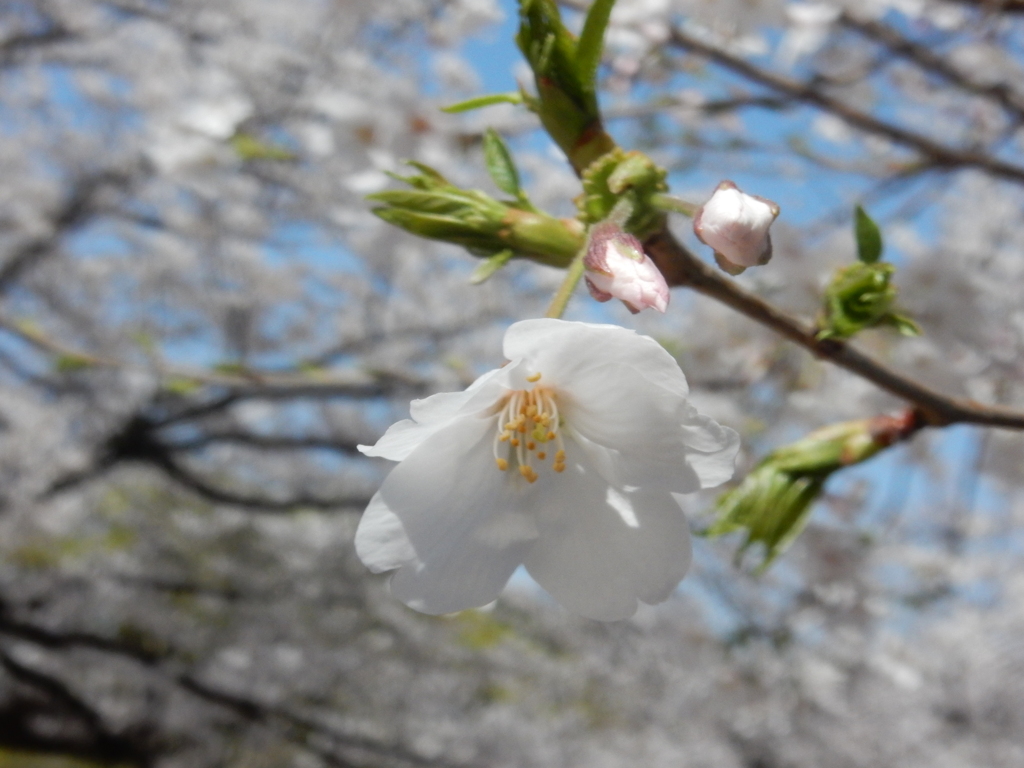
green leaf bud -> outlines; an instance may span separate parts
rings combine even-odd
[[[664,225],[665,213],[651,200],[667,190],[666,171],[658,166],[646,155],[637,151],[627,152],[617,148],[594,161],[582,174],[583,193],[575,200],[579,213],[580,220],[588,224],[595,224],[608,218],[621,200],[626,200],[631,209],[630,215],[622,225],[623,229],[642,240],[659,230]]]
[[[478,190],[467,190],[456,187],[435,170],[421,164],[411,163],[422,173],[406,177],[394,176],[410,185],[413,189],[389,190],[368,196],[369,200],[383,204],[373,209],[373,213],[382,219],[413,234],[463,246],[474,254],[489,257],[511,249],[514,256],[528,258],[548,265],[565,267],[582,247],[585,239],[584,226],[577,221],[557,219],[535,210],[524,199],[511,203],[499,201]],[[509,174],[509,168],[499,156],[497,162],[501,173]],[[512,179],[506,176],[504,183],[511,185]]]
[[[824,316],[818,338],[849,338],[861,331],[887,322],[897,296],[897,291],[890,281],[895,269],[893,265],[885,263],[869,264],[858,262],[838,269],[825,292],[824,303]]]
[[[867,460],[895,442],[906,439],[922,427],[923,423],[915,411],[909,410],[897,417],[884,416],[835,424],[816,430],[794,444],[777,449],[763,459],[739,485],[721,496],[716,503],[716,520],[704,533],[710,536],[717,536],[741,530],[746,532],[746,537],[737,554],[738,559],[754,544],[763,546],[763,558],[758,568],[761,573],[792,543],[806,525],[815,501],[820,495],[828,478],[838,470]]]

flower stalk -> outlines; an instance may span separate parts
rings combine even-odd
[[[562,283],[553,298],[544,317],[558,319],[562,317],[577,286],[584,273],[584,261],[586,254],[586,249],[582,248],[576,255],[568,267]]]

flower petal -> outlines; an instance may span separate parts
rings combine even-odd
[[[379,493],[381,500],[400,522],[416,559],[403,564],[390,583],[394,595],[411,607],[427,613],[442,614],[482,605],[494,600],[524,556],[538,532],[531,517],[523,511],[522,496],[526,484],[514,482],[520,478],[496,468],[490,441],[496,428],[496,418],[462,416],[452,420],[415,449],[388,476]]]
[[[481,411],[491,406],[505,389],[504,382],[512,372],[500,368],[483,374],[464,391],[438,393],[427,398],[411,401],[410,406],[411,418],[394,423],[373,446],[359,445],[358,450],[367,456],[384,458],[394,461],[402,461],[416,448],[457,416]]]
[[[417,559],[416,553],[410,543],[400,520],[390,511],[378,492],[373,497],[360,520],[356,533],[354,543],[357,554],[362,562],[374,573],[380,573],[398,568],[408,563],[415,563]]]
[[[524,561],[531,576],[563,606],[586,617],[601,620],[619,620],[634,615],[638,599],[651,605],[667,599],[688,569],[692,555],[688,525],[678,503],[666,492],[637,489],[630,492],[609,486],[587,461],[576,459],[557,477],[542,476],[543,488],[532,498],[540,534]]]
[[[542,372],[544,383],[571,389],[580,373],[609,361],[633,367],[647,379],[683,397],[689,393],[686,379],[673,357],[654,340],[618,326],[572,322],[546,318],[519,321],[508,328],[504,340],[504,355],[512,361],[523,360],[523,370],[528,374]],[[526,385],[518,385],[513,388],[522,388]]]
[[[717,478],[732,461],[736,451],[732,441],[739,441],[734,432],[700,416],[685,398],[652,383],[628,366],[609,364],[593,368],[578,377],[571,391],[559,391],[559,404],[567,424],[565,435],[588,454],[595,467],[609,483],[618,486],[639,486],[683,493],[694,492],[711,484],[703,477]],[[701,470],[691,460],[695,455]]]
[[[700,479],[700,488],[715,487],[731,479],[735,472],[735,459],[740,446],[740,438],[735,430],[722,426],[709,417],[699,413],[690,405],[689,412],[682,425],[687,452],[686,461]]]
[[[437,393],[427,398],[410,401],[410,416],[419,424],[428,424],[445,421],[460,414],[471,413],[492,404],[497,398],[503,386],[503,379],[507,378],[507,373],[504,369],[499,368],[487,372],[480,376],[465,391]]]

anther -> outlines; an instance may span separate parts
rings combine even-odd
[[[535,442],[531,441],[526,444],[527,449],[531,451],[535,450],[536,446]]]
[[[499,470],[503,471],[507,470],[508,466],[508,460],[501,458],[496,458],[496,463],[499,469]]]
[[[546,452],[542,451],[537,452],[537,458],[540,460],[545,460],[546,458]]]
[[[511,438],[510,442],[513,447],[518,447],[520,444],[520,440],[517,438]]]
[[[542,374],[539,372],[530,376],[525,379],[529,382],[534,383],[540,380]]]

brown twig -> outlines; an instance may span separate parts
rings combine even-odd
[[[950,398],[928,388],[868,357],[848,343],[834,339],[818,340],[812,327],[780,310],[726,278],[702,261],[665,230],[645,242],[645,249],[661,270],[670,286],[686,286],[725,304],[805,348],[818,357],[829,361],[873,383],[880,388],[914,405],[923,420],[930,426],[944,426],[957,423],[964,423],[1024,430],[1024,412]]]

